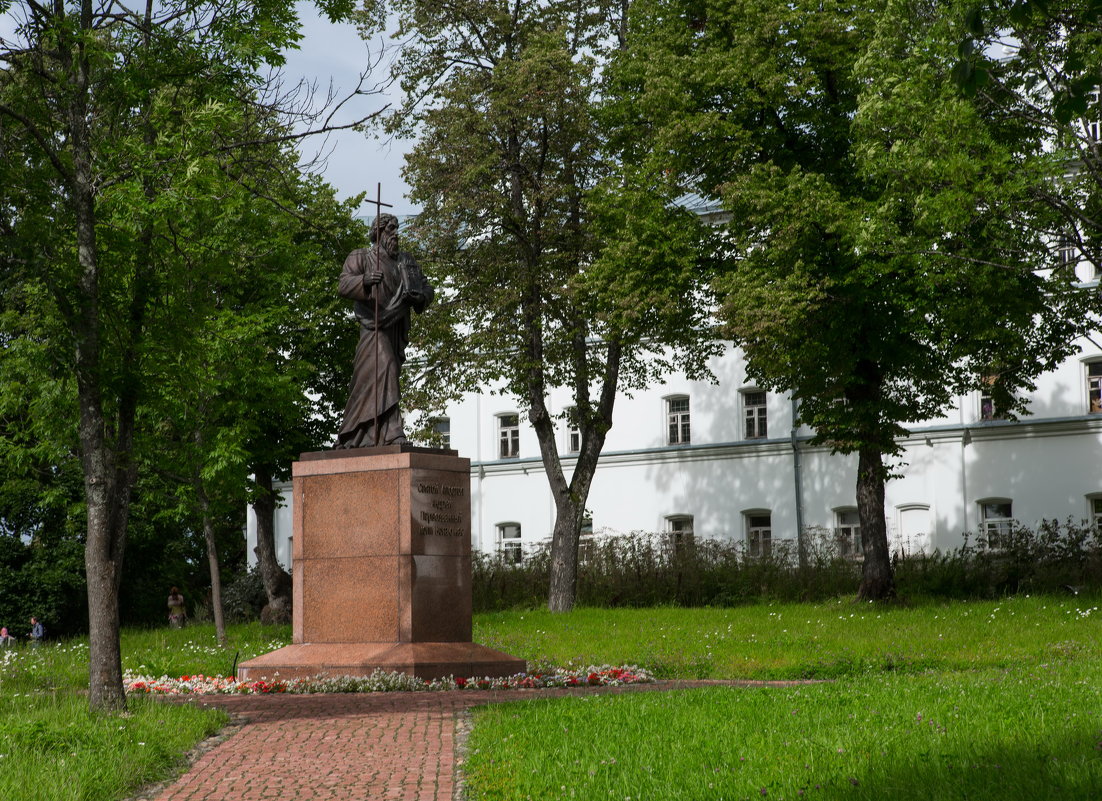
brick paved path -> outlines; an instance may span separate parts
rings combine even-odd
[[[619,688],[488,692],[472,691],[360,694],[207,696],[200,703],[221,707],[243,721],[241,729],[203,755],[174,783],[142,797],[165,801],[254,801],[282,799],[301,801],[451,801],[456,800],[457,716],[473,706],[504,701],[572,694],[666,690],[711,685],[759,685],[765,682],[663,682]]]

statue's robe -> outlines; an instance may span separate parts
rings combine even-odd
[[[360,336],[355,356],[349,397],[335,448],[368,447],[406,442],[399,407],[400,396],[399,371],[405,360],[410,328],[410,310],[423,311],[431,301],[434,292],[410,254],[400,252],[396,260],[382,249],[364,248],[353,251],[346,259],[339,282],[339,295],[353,300],[355,313],[360,327]],[[376,257],[383,276],[381,283],[365,287],[364,276],[375,271]],[[376,442],[376,426],[379,430]]]

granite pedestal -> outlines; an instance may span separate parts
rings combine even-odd
[[[294,599],[293,644],[239,664],[238,679],[298,678],[320,675],[369,675],[376,670],[400,672],[426,679],[454,676],[505,676],[525,671],[525,661],[471,642],[472,622],[469,461],[452,451],[417,448],[406,445],[304,454],[293,466],[293,562]]]

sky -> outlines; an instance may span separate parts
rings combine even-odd
[[[403,215],[419,211],[407,198],[408,187],[400,175],[404,155],[412,144],[408,141],[388,142],[354,131],[336,132],[324,139],[317,137],[304,141],[299,149],[307,160],[320,151],[326,158],[321,174],[336,190],[342,200],[365,190],[374,200],[380,183],[382,201],[393,205],[392,213]],[[288,84],[303,78],[318,82],[318,93],[323,99],[331,82],[337,97],[352,90],[373,53],[377,54],[382,43],[377,40],[368,45],[351,24],[333,25],[318,13],[311,2],[298,2],[298,7],[303,26],[298,50],[287,51],[284,74]],[[396,105],[399,95],[358,97],[342,121],[348,121],[370,114],[388,102]],[[385,60],[375,75],[369,76],[364,85],[374,85],[384,79]],[[373,216],[375,208],[373,204],[363,204],[361,213]]]

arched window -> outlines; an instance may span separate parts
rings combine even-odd
[[[666,397],[667,424],[668,434],[667,441],[669,445],[686,444],[691,443],[690,408],[689,397],[685,395]]]
[[[770,556],[772,551],[771,520],[771,512],[767,510],[753,510],[744,513],[747,554],[753,558],[766,558]]]
[[[519,565],[523,560],[523,550],[520,524],[515,521],[497,524],[498,548],[504,564]]]
[[[758,439],[767,437],[767,395],[766,391],[753,390],[741,392],[744,417],[744,434],[746,439]]]
[[[499,458],[504,459],[519,458],[519,414],[503,414],[498,416],[499,448]]]
[[[675,552],[680,552],[692,545],[694,538],[694,519],[692,515],[679,514],[666,517],[666,528],[669,538],[670,545]]]
[[[982,533],[985,537],[989,548],[996,549],[1004,547],[1011,532],[1013,521],[1013,515],[1012,500],[1004,498],[989,498],[979,500]]]
[[[835,540],[839,556],[848,559],[859,560],[863,559],[863,538],[861,532],[858,510],[852,507],[843,507],[835,510]]]

